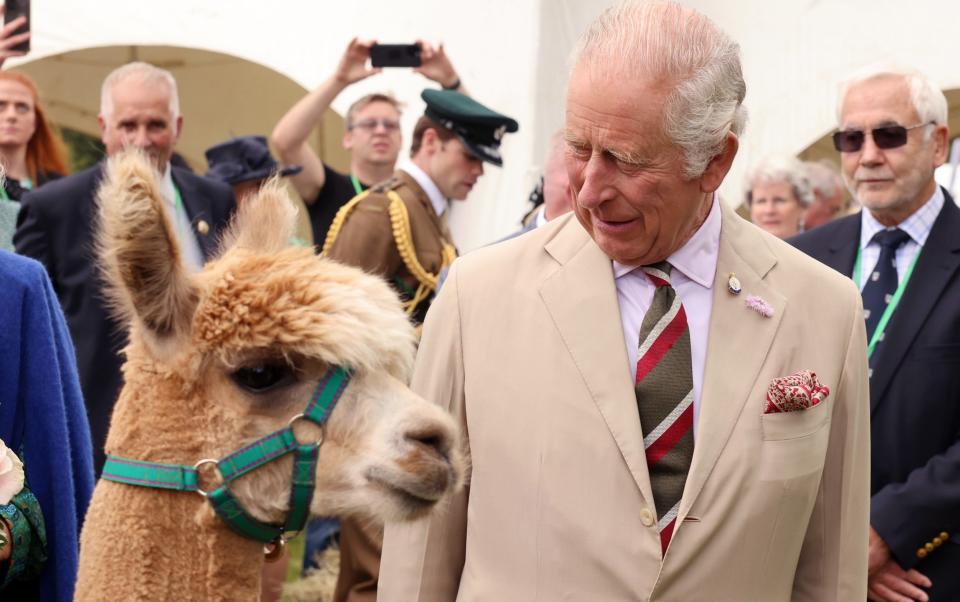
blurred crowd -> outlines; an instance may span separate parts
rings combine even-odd
[[[342,145],[350,156],[346,174],[325,163],[308,141],[335,99],[356,83],[381,72],[369,59],[376,42],[353,39],[326,79],[287,111],[271,132],[253,132],[214,144],[205,152],[209,170],[201,176],[174,158],[184,125],[175,78],[167,71],[139,61],[118,67],[103,82],[98,124],[107,159],[128,148],[139,148],[156,168],[184,264],[197,271],[216,254],[218,240],[238,205],[270,178],[284,178],[304,208],[311,226],[289,241],[384,277],[394,287],[412,321],[419,327],[459,252],[446,221],[451,201],[466,199],[485,170],[511,161],[499,152],[503,138],[523,125],[470,94],[443,45],[418,40],[420,64],[411,70],[432,83],[421,95],[426,105],[405,146],[400,117],[404,101],[382,91],[357,98],[345,112]],[[64,144],[44,108],[42,91],[21,70],[5,69],[0,72],[0,248],[0,306],[0,383],[4,392],[0,406],[0,460],[26,473],[22,488],[0,500],[0,599],[69,599],[76,562],[77,537],[95,478],[103,466],[112,406],[123,383],[121,353],[127,338],[108,304],[93,256],[96,237],[96,193],[105,162],[70,175]],[[946,114],[920,115],[934,92],[913,95],[906,119],[879,123],[844,113],[835,138],[837,160],[804,161],[790,156],[766,156],[749,168],[740,212],[759,228],[830,265],[831,258],[818,256],[822,236],[850,245],[850,263],[830,266],[853,278],[863,294],[868,337],[888,324],[876,325],[900,283],[905,283],[940,209],[925,217],[927,230],[895,243],[861,241],[861,217],[874,208],[865,174],[904,181],[940,204],[954,204],[916,164],[883,157],[884,151],[927,152],[910,145],[947,143]],[[957,526],[958,431],[915,443],[901,434],[873,439],[892,465],[911,457],[896,469],[875,471],[872,492],[888,506],[875,506],[870,553],[873,598],[897,600],[891,592],[922,600],[928,580],[908,572],[943,545],[960,548],[946,522]],[[336,600],[375,600],[384,530],[370,521],[321,519],[309,525],[307,564],[335,540],[343,553]],[[568,167],[579,148],[565,130],[551,136],[538,183],[512,240],[578,209]],[[919,540],[897,534],[909,530],[884,514],[911,488],[934,487],[942,480],[952,481],[952,493],[932,495],[931,508],[909,502],[918,512],[955,513]],[[0,62],[19,53],[10,49],[30,34],[14,35],[18,20],[0,30]],[[957,423],[956,380],[938,381],[953,427]],[[883,75],[919,89],[930,83],[920,74]],[[265,599],[272,597],[283,572],[265,576]],[[892,222],[880,220],[875,231],[886,231],[912,218],[913,211]],[[938,340],[930,344],[952,357],[957,343]],[[70,467],[56,477],[63,487],[51,488],[51,466]],[[923,375],[913,373],[899,377],[904,388]],[[857,227],[849,231],[835,229],[841,217]],[[931,409],[925,420],[936,421],[939,410]],[[938,303],[956,305],[955,298],[938,298]],[[947,321],[944,328],[953,332],[959,322]],[[874,85],[878,80],[866,78],[856,85]],[[630,164],[630,158],[614,157],[618,164]],[[871,281],[886,286],[874,294]],[[885,96],[870,96],[881,106]],[[869,306],[875,294],[883,303]]]

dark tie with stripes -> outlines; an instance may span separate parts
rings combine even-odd
[[[862,293],[868,341],[873,334],[881,317],[890,301],[898,286],[898,276],[896,266],[896,252],[901,245],[910,240],[910,236],[904,231],[898,228],[877,231],[870,242],[877,242],[881,247],[880,255],[876,265],[871,272],[863,289]]]
[[[693,454],[693,390],[690,339],[685,311],[670,281],[671,265],[665,262],[641,268],[656,288],[651,306],[644,316],[640,331],[635,388],[647,461],[657,514],[662,553],[666,551],[673,533],[680,502]]]

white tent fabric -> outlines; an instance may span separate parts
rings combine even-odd
[[[38,0],[33,5],[33,51],[26,62],[91,47],[169,46],[212,51],[261,65],[310,90],[331,73],[349,39],[355,35],[388,43],[405,43],[420,38],[433,42],[442,41],[465,83],[476,99],[519,120],[521,131],[506,138],[503,148],[507,163],[503,169],[490,168],[466,203],[457,203],[450,219],[461,250],[471,250],[514,230],[540,167],[549,136],[561,125],[567,57],[581,30],[613,0],[489,0],[480,3],[457,0],[360,1],[339,3],[286,0],[272,3],[248,0],[169,0],[157,2]],[[705,12],[742,44],[751,120],[736,163],[721,192],[727,203],[740,203],[742,174],[751,160],[770,152],[797,154],[833,128],[836,84],[848,73],[875,61],[894,60],[923,69],[945,88],[960,88],[955,39],[960,3],[953,0],[920,0],[906,5],[894,0],[788,0],[771,4],[762,0],[685,0],[687,4]],[[349,88],[332,105],[340,113],[357,97],[375,90],[389,90],[406,103],[403,128],[407,137],[423,107],[418,92],[431,83],[407,70],[391,70]],[[271,95],[271,90],[239,87],[228,94],[199,77],[180,88],[189,129],[188,97],[202,97],[202,106],[224,105],[223,120],[229,119],[231,103],[247,95]],[[296,87],[283,90],[284,99],[296,93]],[[231,123],[223,123],[220,131],[230,131]],[[195,142],[213,144],[223,138]]]

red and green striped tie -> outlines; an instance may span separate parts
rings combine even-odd
[[[647,462],[658,520],[662,551],[665,554],[674,530],[680,502],[693,454],[693,389],[690,339],[686,315],[680,300],[670,282],[671,265],[665,262],[641,268],[656,288],[651,306],[644,316],[640,331],[635,388]]]

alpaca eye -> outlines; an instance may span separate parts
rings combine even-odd
[[[244,367],[239,369],[230,376],[241,387],[253,393],[262,393],[271,389],[291,383],[294,379],[293,370],[286,363],[265,363]]]

